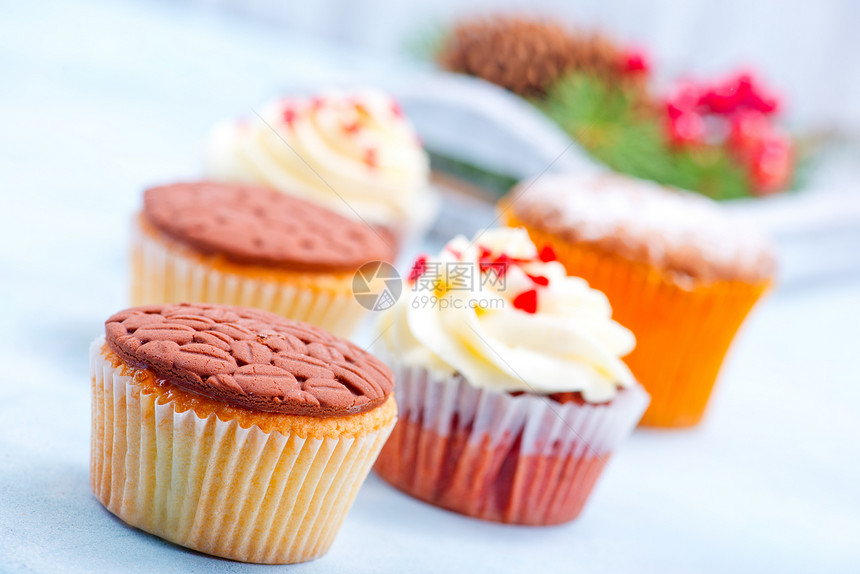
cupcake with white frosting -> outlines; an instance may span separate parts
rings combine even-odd
[[[217,181],[252,183],[265,186],[306,199],[391,233],[398,242],[407,236],[427,228],[435,214],[435,202],[429,191],[429,161],[412,126],[395,101],[385,94],[374,90],[361,90],[349,93],[333,92],[314,97],[296,97],[270,102],[249,119],[223,122],[214,129],[208,145],[205,168],[207,177]]]
[[[378,474],[395,487],[429,503],[478,518],[517,524],[556,524],[574,519],[580,512],[609,456],[636,425],[649,399],[621,359],[636,344],[632,334],[612,320],[608,299],[581,279],[568,276],[550,249],[538,252],[524,230],[505,228],[486,231],[470,241],[463,237],[454,238],[436,258],[419,258],[410,275],[411,287],[380,322],[376,352],[392,367],[402,407],[401,418],[375,467]]]

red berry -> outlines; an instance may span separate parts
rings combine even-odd
[[[703,102],[710,112],[720,115],[727,115],[736,111],[743,102],[747,96],[749,91],[749,84],[748,77],[744,76],[735,76],[722,81],[718,83],[706,92]]]
[[[419,278],[423,275],[427,268],[428,255],[421,255],[417,257],[412,266],[408,278],[409,283],[414,283]]]
[[[790,182],[793,170],[793,145],[791,141],[786,135],[778,133],[772,133],[762,141],[754,155],[751,170],[755,195],[767,195],[785,189]]]
[[[543,262],[547,262],[556,261],[557,259],[555,252],[550,245],[545,245],[540,251],[538,255],[538,259]]]
[[[776,112],[779,106],[778,98],[764,89],[750,72],[738,74],[739,91],[739,95],[743,107],[767,114],[771,114]]]
[[[670,101],[666,101],[666,112],[669,119],[673,120],[685,112],[676,102]]]
[[[666,105],[667,113],[670,118],[674,118],[686,112],[694,112],[702,106],[704,95],[702,87],[688,80],[679,83],[673,90],[666,100]]]
[[[674,144],[679,145],[697,144],[703,141],[706,133],[706,125],[704,119],[698,113],[692,112],[684,112],[674,118],[669,117],[668,124],[668,134],[670,139]]]
[[[731,88],[723,89],[718,88],[707,92],[705,99],[707,108],[709,112],[720,115],[726,115],[732,113],[738,108],[739,100],[735,92]]]
[[[622,70],[630,74],[647,74],[650,70],[650,64],[648,56],[642,49],[632,48],[623,53]]]
[[[753,153],[759,146],[763,139],[769,136],[772,131],[771,121],[762,113],[752,110],[743,110],[732,116],[730,122],[729,134],[727,142],[731,150],[743,156]]]
[[[734,83],[740,106],[743,105],[754,92],[752,74],[747,72],[740,72],[729,78],[728,83]]]
[[[533,314],[537,312],[537,290],[532,289],[521,293],[514,298],[513,303],[514,307],[528,313]]]
[[[768,115],[776,113],[780,107],[778,97],[767,94],[763,94],[760,92],[753,92],[747,97],[746,104],[750,109],[755,110]]]

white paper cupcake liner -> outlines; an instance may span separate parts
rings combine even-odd
[[[103,338],[91,345],[91,365],[93,382],[92,419],[91,487],[102,504],[126,523],[183,546],[217,556],[248,562],[269,563],[294,563],[313,559],[327,552],[364,479],[395,423],[363,435],[338,437],[302,437],[294,433],[264,432],[258,427],[242,428],[236,421],[224,422],[214,414],[202,419],[192,410],[176,413],[172,401],[160,405],[153,394],[143,393],[132,377],[123,375],[102,355]]]
[[[639,421],[649,401],[647,393],[639,386],[621,391],[610,404],[602,405],[561,403],[533,394],[512,395],[473,387],[460,376],[444,376],[420,367],[405,364],[383,351],[380,355],[394,371],[401,419],[382,452],[375,468],[382,477],[395,486],[425,501],[475,517],[520,524],[553,524],[573,519],[579,513],[607,459]]]
[[[205,261],[193,258],[150,236],[135,222],[132,250],[131,281],[132,306],[185,302],[198,302],[257,307],[291,319],[310,323],[322,327],[336,335],[344,337],[350,336],[367,312],[355,299],[349,286],[341,292],[321,288],[315,289],[288,282],[244,276],[210,267]]]

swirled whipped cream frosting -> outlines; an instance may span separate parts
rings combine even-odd
[[[524,229],[498,228],[485,231],[470,241],[461,235],[449,242],[437,257],[421,257],[414,263],[404,295],[379,321],[380,341],[401,361],[444,374],[460,374],[473,386],[505,392],[520,391],[539,394],[579,392],[588,403],[609,402],[620,389],[635,385],[634,377],[621,359],[635,347],[634,334],[611,319],[611,308],[604,294],[589,287],[585,280],[569,276],[548,247],[539,253]]]
[[[316,202],[347,216],[378,224],[398,223],[408,219],[428,184],[429,162],[412,126],[395,101],[385,94],[374,90],[362,90],[349,93],[334,92],[312,98],[289,98],[270,102],[248,119],[221,123],[212,131],[206,155],[205,168],[209,178],[218,181],[252,183],[266,186]]]

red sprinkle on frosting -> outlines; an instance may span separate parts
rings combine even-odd
[[[482,257],[479,261],[481,272],[486,272],[492,269],[497,273],[500,278],[505,276],[508,270],[508,267],[517,262],[505,254],[502,254],[497,257],[493,258],[488,255]]]
[[[553,249],[550,245],[545,245],[538,254],[538,258],[543,262],[550,262],[558,260]]]
[[[368,148],[365,153],[364,161],[369,167],[374,168],[378,167],[377,162],[377,151],[373,148]]]
[[[408,277],[408,281],[413,284],[419,278],[423,275],[427,268],[428,255],[419,255],[413,264]]]
[[[536,284],[540,286],[549,286],[549,281],[548,277],[531,275],[527,274],[528,277]]]
[[[283,112],[283,119],[285,123],[292,127],[297,115],[295,109],[291,107],[286,107]]]
[[[535,288],[521,293],[514,298],[513,303],[514,307],[530,314],[535,314],[537,310],[537,292]]]

